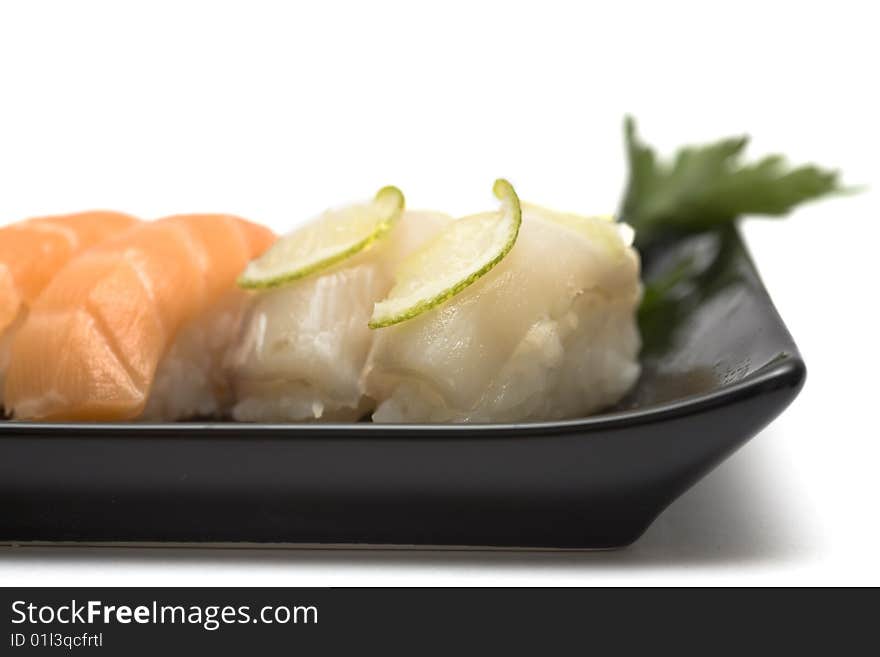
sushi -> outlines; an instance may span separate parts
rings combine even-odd
[[[80,213],[34,218],[0,228],[0,412],[3,408],[5,375],[9,365],[14,337],[23,324],[29,308],[39,294],[61,268],[76,254],[135,225],[138,220],[126,214],[109,211],[89,211]]]
[[[384,296],[392,285],[394,268],[403,258],[439,231],[452,219],[442,213],[406,210],[385,235],[363,250],[321,271],[280,286],[256,293],[243,325],[240,336],[227,361],[235,389],[236,402],[232,413],[235,420],[273,422],[312,421],[352,421],[368,415],[375,404],[364,392],[361,376],[375,333],[367,326],[373,304]]]
[[[385,423],[500,422],[541,421],[584,416],[617,402],[633,385],[641,372],[637,357],[641,343],[635,317],[641,296],[638,255],[631,245],[633,231],[609,218],[576,216],[523,203],[518,237],[508,253],[490,270],[460,292],[412,318],[377,330],[362,379],[365,393],[378,402],[372,420]]]
[[[220,412],[226,390],[219,372],[226,338],[234,335],[245,295],[234,287],[235,278],[249,260],[264,251],[275,238],[269,229],[229,215],[181,215],[141,224],[77,256],[60,269],[33,304],[12,345],[5,389],[6,405],[16,419],[91,421],[129,420],[144,417],[167,420]]]
[[[637,135],[634,121],[627,117],[624,131],[629,174],[617,219],[586,217],[522,203],[510,183],[499,178],[493,189],[503,208],[454,220],[442,213],[405,211],[403,194],[395,187],[382,188],[370,202],[334,210],[277,241],[270,230],[230,215],[180,215],[145,224],[118,212],[92,212],[34,219],[0,229],[0,414],[22,420],[170,420],[201,418],[278,422],[372,420],[379,423],[538,422],[586,416],[619,403],[639,378],[640,320],[647,338],[706,272],[690,253],[657,267],[643,290],[638,253],[692,234],[729,231],[743,215],[783,216],[801,203],[847,190],[838,173],[810,165],[792,168],[777,154],[749,164],[742,159],[747,140],[743,136],[681,149],[671,161],[661,157]]]

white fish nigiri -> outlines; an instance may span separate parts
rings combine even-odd
[[[631,388],[641,372],[637,359],[640,343],[635,314],[641,297],[638,255],[631,246],[632,230],[607,218],[579,217],[524,204],[520,234],[512,249],[496,267],[451,299],[408,321],[378,330],[364,373],[365,393],[379,402],[372,419],[377,422],[505,422],[538,421],[584,416],[615,403]]]
[[[227,358],[235,389],[237,402],[233,409],[233,418],[243,421],[283,422],[317,420],[355,421],[372,410],[374,403],[364,395],[362,380],[363,368],[376,333],[367,327],[374,303],[384,296],[392,285],[394,268],[400,260],[438,232],[452,218],[440,213],[406,210],[390,231],[367,250],[346,259],[329,269],[277,288],[255,294],[237,343]]]

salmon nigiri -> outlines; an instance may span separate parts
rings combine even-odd
[[[90,211],[80,213],[29,219],[0,228],[0,410],[3,406],[3,382],[8,365],[12,342],[15,334],[22,324],[31,303],[61,268],[76,254],[133,226],[138,220],[126,214],[108,211]]]
[[[218,412],[225,386],[216,371],[227,337],[233,339],[245,294],[235,289],[234,280],[247,263],[268,247],[275,237],[268,229],[229,215],[181,215],[143,224],[74,258],[60,271],[35,302],[14,343],[5,389],[7,407],[16,419],[73,420],[124,420],[145,417],[167,420]]]

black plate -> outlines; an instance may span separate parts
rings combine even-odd
[[[668,504],[777,416],[794,398],[804,382],[805,367],[790,336],[767,295],[736,231],[682,239],[646,254],[645,277],[651,281],[686,254],[702,273],[694,281],[678,284],[676,296],[641,318],[648,331],[643,359],[645,371],[634,393],[615,410],[588,419],[521,425],[253,425],[233,423],[187,424],[59,424],[0,423],[0,541],[277,543],[595,548],[622,546],[635,540]]]

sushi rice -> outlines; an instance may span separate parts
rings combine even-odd
[[[216,418],[228,416],[233,402],[231,385],[223,364],[228,349],[237,336],[249,296],[241,290],[231,289],[224,297],[181,329],[158,366],[154,381],[144,410],[140,419],[146,421],[168,421],[199,418]]]

